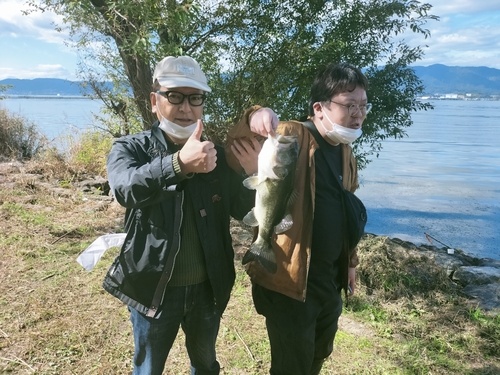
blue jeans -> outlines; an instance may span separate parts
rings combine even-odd
[[[167,287],[164,299],[162,312],[158,319],[146,317],[133,308],[129,308],[131,313],[130,317],[133,327],[135,350],[133,375],[162,375],[169,352],[177,335],[180,325],[183,329],[186,339],[185,343],[191,364],[191,375],[219,375],[220,366],[216,359],[215,344],[220,324],[220,317],[216,310],[212,289],[209,280],[199,284],[179,287]]]

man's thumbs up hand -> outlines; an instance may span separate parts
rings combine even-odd
[[[196,128],[179,152],[178,157],[179,164],[181,168],[182,173],[186,174],[191,173],[207,173],[211,171],[215,168],[217,159],[215,147],[213,143],[209,141],[201,141],[201,137],[203,130],[203,124],[201,120],[198,120]]]
[[[200,141],[201,140],[201,136],[204,128],[201,119],[198,119],[197,122],[197,126],[194,131],[191,135],[189,139],[194,139],[192,140]]]

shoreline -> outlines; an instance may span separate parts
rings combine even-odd
[[[500,258],[494,258],[486,256],[485,257],[477,256],[479,255],[467,251],[458,247],[451,247],[439,242],[437,239],[432,242],[437,242],[441,247],[436,244],[427,242],[419,242],[411,240],[406,240],[397,236],[394,236],[382,234],[378,234],[369,232],[365,232],[365,235],[368,235],[378,237],[386,237],[392,241],[398,243],[402,243],[410,245],[416,248],[427,248],[432,249],[441,255],[451,257],[456,256],[460,258],[465,258],[472,262],[485,261],[500,262]]]
[[[449,280],[453,282],[472,302],[477,304],[481,308],[487,311],[500,311],[500,260],[488,258],[478,258],[470,256],[462,250],[456,248],[452,254],[449,254],[446,247],[440,248],[433,245],[418,245],[396,238],[392,238],[371,234],[366,234],[358,246],[363,248],[364,242],[377,241],[384,242],[395,256],[401,255],[413,257],[416,259],[424,257],[425,262],[432,261],[444,270]]]
[[[433,245],[419,245],[394,237],[385,236],[369,233],[365,233],[358,247],[360,256],[366,244],[374,243],[387,247],[394,256],[414,257],[419,262],[433,261],[444,270],[449,280],[455,284],[467,296],[485,311],[500,310],[500,260],[488,258],[478,258],[470,255],[460,249],[453,249],[452,253],[447,247],[440,248]],[[100,201],[107,205],[118,205],[111,195],[107,179],[100,177],[89,177],[82,181],[73,181],[70,188],[64,188],[58,187],[57,182],[48,181],[47,176],[30,172],[23,163],[17,161],[13,162],[0,162],[0,189],[13,189],[18,183],[24,184],[29,180],[31,185],[39,187],[50,192],[53,197],[66,197],[73,194],[75,190],[89,198]],[[232,231],[235,260],[242,256],[248,247],[252,237],[248,228],[235,220]],[[368,245],[368,252],[372,245]]]

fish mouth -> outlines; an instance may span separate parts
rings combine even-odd
[[[297,141],[297,136],[286,136],[278,134],[277,134],[275,138],[278,142],[279,143],[285,144],[289,144],[293,143]]]

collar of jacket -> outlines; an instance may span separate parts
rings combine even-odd
[[[158,139],[159,142],[163,145],[165,149],[170,150],[179,149],[182,147],[175,147],[175,143],[174,143],[167,139],[167,137],[164,133],[159,127],[159,121],[157,120],[153,125],[151,129],[151,135]]]

